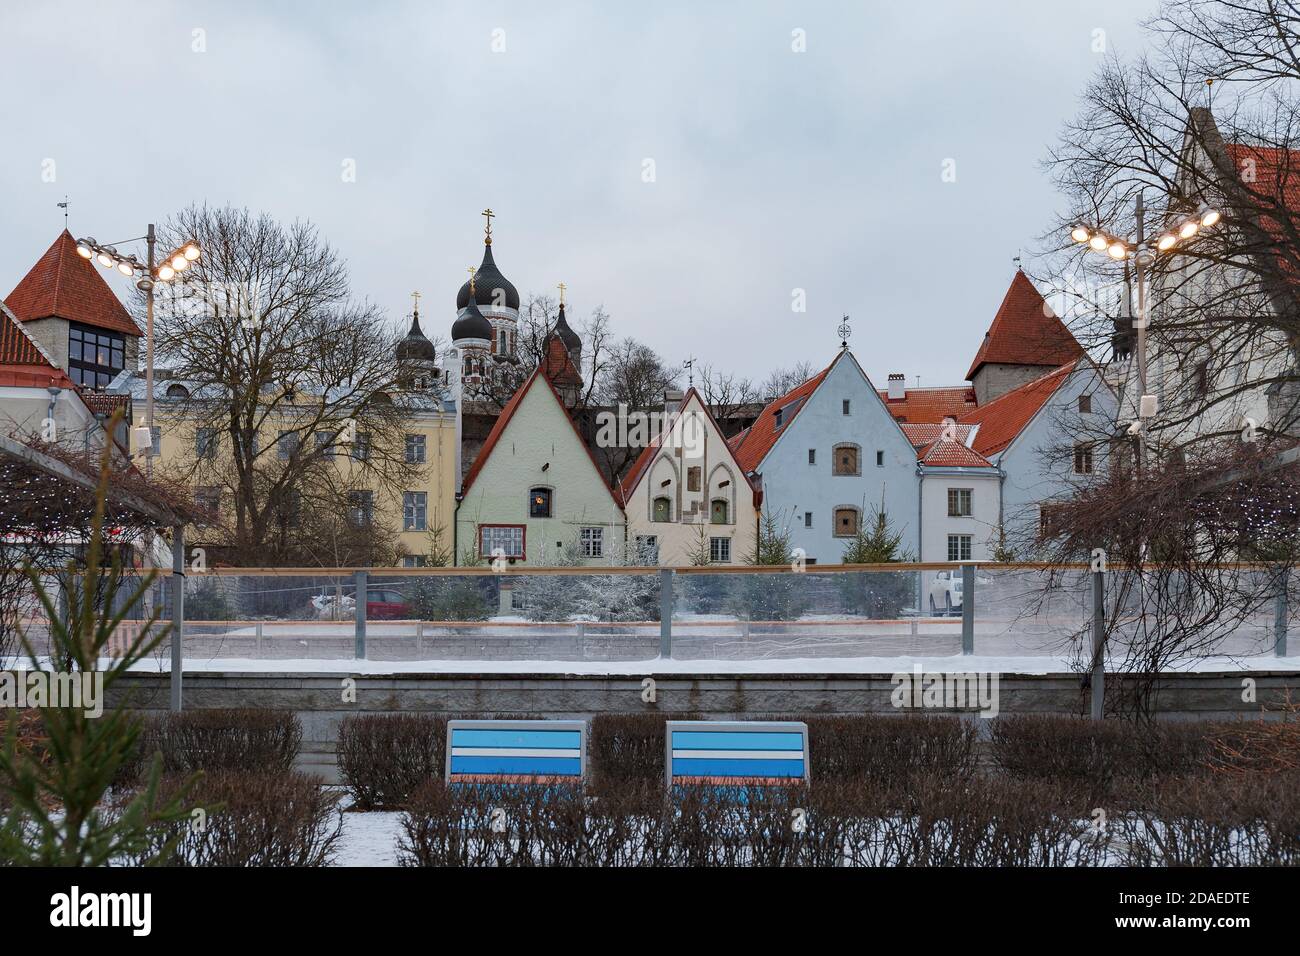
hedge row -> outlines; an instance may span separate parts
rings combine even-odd
[[[180,775],[203,771],[227,771],[260,774],[287,774],[291,771],[301,743],[302,731],[301,723],[293,712],[258,708],[202,709],[162,715],[148,715],[143,720],[133,760],[123,765],[115,782],[120,787],[129,787],[139,783],[156,754],[161,754],[163,774]]]
[[[1266,777],[1258,788],[1223,777],[1147,778],[1123,788],[1132,798],[1131,805],[1098,814],[1083,791],[1066,783],[981,776],[958,781],[927,777],[880,786],[864,781],[813,781],[809,786],[746,788],[741,792],[695,787],[666,791],[662,786],[626,781],[593,795],[576,786],[500,787],[448,786],[435,779],[420,786],[403,815],[398,861],[405,866],[1216,866],[1300,864],[1300,774]]]

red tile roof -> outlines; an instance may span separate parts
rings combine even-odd
[[[131,400],[129,395],[113,394],[86,389],[82,389],[80,394],[87,407],[96,415],[110,416],[119,408],[123,409],[124,413],[130,408]]]
[[[1249,192],[1247,213],[1252,214],[1271,242],[1279,245],[1291,242],[1289,237],[1300,212],[1300,151],[1276,147],[1263,147],[1231,142],[1223,144],[1235,169],[1242,173],[1242,187]],[[1295,255],[1294,250],[1285,251],[1279,248],[1275,253],[1284,274],[1293,275],[1295,270],[1291,263]],[[1246,168],[1251,168],[1252,180],[1245,176]]]
[[[1077,365],[1077,361],[1072,361],[1053,371],[1000,396],[961,418],[962,423],[979,424],[973,448],[984,456],[998,453],[1008,447],[1045,403],[1068,378]]]
[[[620,485],[620,492],[624,505],[628,501],[640,480],[648,468],[661,444],[663,434],[670,433],[676,420],[694,397],[707,416],[717,434],[722,435],[722,431],[708,406],[693,386],[686,392],[678,412],[668,418],[664,423],[662,432],[658,435],[641,451],[633,465],[625,475]],[[740,457],[735,453],[734,439],[724,441],[733,459],[751,490],[755,507],[760,506],[762,497],[761,489],[751,478],[749,472],[741,463]]]
[[[900,423],[900,427],[914,448],[923,448],[943,437],[945,426],[941,423]],[[953,431],[953,437],[963,445],[967,444],[973,425],[955,424]]]
[[[918,451],[918,458],[921,463],[935,467],[992,467],[992,463],[982,455],[958,441],[947,439],[938,439]]]
[[[462,496],[468,493],[478,474],[483,468],[525,396],[537,382],[543,383],[587,455],[601,482],[619,507],[623,505],[616,490],[610,488],[605,481],[599,465],[564,405],[562,398],[542,373],[543,369],[540,365],[520,387],[502,410],[467,474],[462,485]]]
[[[747,431],[738,448],[733,448],[737,462],[745,475],[754,472],[775,443],[779,436],[795,418],[806,400],[815,391],[833,366],[833,364],[765,407]],[[777,412],[782,412],[779,427],[777,421]]]
[[[916,423],[941,423],[945,417],[959,418],[977,407],[974,390],[969,386],[931,387],[906,389],[903,399],[889,399],[887,389],[877,391],[889,411],[899,422]]]
[[[983,364],[1041,365],[1056,368],[1082,355],[1083,349],[1062,321],[1053,312],[1041,295],[1022,271],[1017,270],[1009,288],[975,357],[966,377],[970,381]]]
[[[66,228],[8,296],[5,301],[20,321],[30,321],[53,316],[136,337],[142,334],[120,301],[99,274],[95,265],[77,254],[75,240]]]

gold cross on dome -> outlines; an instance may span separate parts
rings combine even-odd
[[[491,220],[496,214],[489,208],[487,208],[480,214],[485,217],[485,228],[486,240],[490,245],[491,237]]]
[[[557,285],[560,295],[559,301],[562,306],[564,303],[564,294],[567,287],[564,282],[561,282]]]
[[[418,302],[421,297],[421,293],[418,291],[413,291],[411,295],[413,302],[413,307],[414,311],[418,312]]]
[[[476,267],[470,266],[467,270],[470,276],[469,282],[471,293],[475,292],[475,281]]]

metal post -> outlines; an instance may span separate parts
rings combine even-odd
[[[962,655],[972,655],[974,651],[975,570],[975,565],[965,563],[962,567],[962,581],[963,585],[962,602]]]
[[[1092,576],[1093,618],[1092,623],[1093,638],[1092,645],[1093,657],[1091,679],[1091,718],[1097,721],[1104,718],[1104,684],[1105,678],[1104,637],[1104,571],[1093,571]]]
[[[356,659],[366,659],[366,632],[367,572],[363,570],[355,571],[355,650],[354,655]]]
[[[184,533],[183,526],[178,525],[173,528],[173,572],[172,576],[173,598],[170,639],[171,644],[170,705],[172,712],[180,712],[182,708],[182,691],[184,612],[185,568]]]
[[[1289,611],[1287,590],[1290,568],[1282,568],[1276,597],[1274,630],[1275,642],[1275,655],[1279,657],[1287,657],[1287,631]]]
[[[154,409],[154,370],[153,327],[155,267],[155,225],[150,223],[147,229],[147,252],[148,282],[145,292],[146,308],[146,424],[149,430],[150,442],[146,456],[146,476],[152,477]]]
[[[672,569],[661,569],[659,573],[660,591],[660,657],[665,658],[672,658],[672,631],[671,622],[674,602],[673,597],[673,591],[674,573]]]
[[[423,621],[416,621],[416,640],[417,660],[423,651],[424,636]]]
[[[256,654],[258,658],[262,658],[264,649],[263,644],[263,623],[259,621],[255,625],[256,649]]]

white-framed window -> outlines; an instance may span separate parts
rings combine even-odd
[[[196,488],[195,503],[200,507],[214,514],[218,514],[221,496],[221,488],[217,486],[200,486]]]
[[[422,434],[405,434],[405,462],[413,464],[421,464],[426,462],[426,436]]]
[[[427,492],[403,492],[403,531],[422,531],[427,529]]]
[[[968,488],[947,488],[948,516],[961,517],[968,517],[972,515],[972,489]]]
[[[491,559],[495,552],[498,548],[504,557],[524,559],[525,555],[525,527],[521,525],[479,525],[479,535],[480,557]]]
[[[598,558],[603,556],[603,528],[597,527],[585,527],[580,530],[580,540],[583,556],[589,558]]]
[[[731,560],[731,538],[727,537],[710,537],[710,561],[718,563],[729,563]]]
[[[418,568],[427,566],[427,557],[424,555],[405,555],[403,558],[403,567],[412,568]]]
[[[972,557],[972,536],[963,534],[949,534],[947,538],[948,561],[969,561]]]

